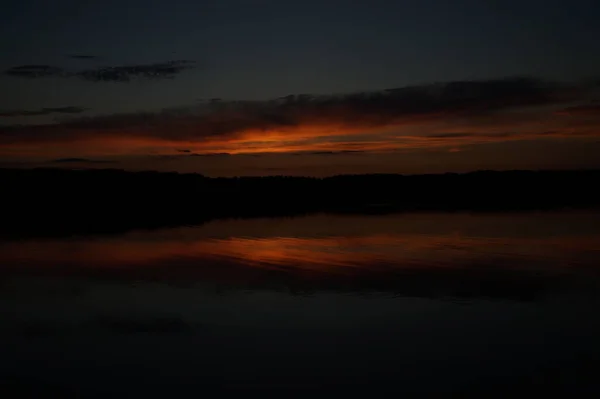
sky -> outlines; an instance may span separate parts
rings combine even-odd
[[[593,0],[503,0],[336,1],[206,0],[199,2],[172,0],[107,0],[99,3],[70,0],[7,0],[0,17],[0,166],[108,167],[135,170],[169,170],[201,173],[212,176],[257,175],[328,175],[344,173],[433,173],[491,169],[560,169],[600,167],[600,26],[600,4]]]

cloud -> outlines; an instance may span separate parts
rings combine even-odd
[[[578,116],[591,115],[595,116],[600,115],[600,104],[589,104],[585,105],[575,106],[565,108],[555,112],[559,115],[571,115]]]
[[[62,68],[55,67],[48,65],[20,65],[8,69],[3,72],[9,76],[24,78],[33,78],[52,77],[56,77],[65,76],[65,72]]]
[[[249,130],[271,131],[306,126],[352,127],[361,129],[413,122],[420,119],[479,116],[516,107],[550,104],[557,102],[568,95],[568,91],[551,84],[528,78],[515,78],[490,81],[466,82],[453,82],[435,85],[410,87],[352,94],[312,96],[308,95],[292,95],[269,101],[236,101],[211,103],[179,109],[168,109],[155,113],[134,113],[75,119],[67,123],[69,127],[81,129],[126,129],[144,126],[150,135],[158,135],[151,129],[171,126],[178,129],[170,133],[170,138],[182,140],[188,138],[200,139],[218,136],[234,136]]]
[[[150,157],[149,155],[150,159],[156,160],[167,161],[171,161],[178,160],[182,158],[182,155],[160,154],[162,155],[152,155]]]
[[[340,151],[319,151],[301,152],[296,154],[298,155],[302,155],[306,154],[313,155],[338,155],[357,154],[364,153],[364,151],[358,150],[342,150]]]
[[[36,110],[8,110],[0,111],[0,117],[13,117],[32,116],[36,116],[54,114],[78,114],[84,112],[89,109],[75,106],[67,106],[65,107],[53,107],[43,108]]]
[[[161,111],[73,117],[54,124],[31,126],[18,125],[1,127],[0,148],[30,147],[44,152],[43,145],[61,142],[60,151],[85,151],[89,154],[140,154],[174,152],[186,156],[222,156],[226,154],[277,152],[311,152],[316,155],[329,155],[363,151],[378,151],[445,146],[454,147],[488,142],[556,137],[583,137],[597,135],[600,120],[568,118],[556,114],[556,110],[573,104],[588,93],[589,87],[549,82],[527,77],[516,77],[494,80],[450,82],[339,95],[291,95],[266,101],[208,101],[186,107],[166,109]],[[145,74],[145,69],[134,73]],[[129,68],[122,73],[130,74]]]
[[[22,65],[13,67],[4,71],[5,75],[22,78],[43,78],[48,77],[77,78],[94,82],[129,82],[135,79],[159,79],[172,78],[184,71],[195,67],[195,61],[189,60],[174,60],[161,63],[141,64],[103,67],[73,71],[68,71],[62,68],[48,65]],[[79,56],[79,58],[84,57],[94,57],[92,56]]]
[[[470,137],[474,134],[470,133],[441,133],[439,134],[435,134],[429,135],[426,137],[433,138],[457,138]]]
[[[146,64],[130,65],[92,69],[76,72],[73,76],[79,77],[85,80],[97,82],[107,81],[118,82],[128,82],[136,78],[156,79],[171,78],[183,71],[194,67],[194,61],[186,60],[176,60],[163,63]]]
[[[504,138],[509,137],[513,134],[507,132],[503,133],[491,133],[483,132],[461,133],[457,133],[451,132],[453,133],[445,133],[431,134],[424,137],[435,139],[457,139],[477,137],[494,138]]]
[[[203,157],[228,157],[233,154],[222,152],[216,153],[212,152],[204,153],[192,153],[189,151],[184,151],[176,149],[174,150],[180,153],[176,154],[168,154],[150,155],[150,158],[156,160],[171,161],[184,159],[188,158]]]
[[[287,171],[291,170],[289,168],[279,167],[262,167],[264,168],[259,168],[257,169],[261,171],[276,172],[280,172]]]
[[[100,164],[115,163],[114,161],[102,160],[98,160],[83,158],[58,158],[60,159],[55,159],[47,162],[50,163],[81,163]]]
[[[229,153],[193,153],[188,156],[197,157],[226,157],[232,155]]]
[[[81,113],[87,110],[87,108],[78,107],[74,106],[68,106],[66,107],[59,107],[47,108],[43,108],[44,111],[51,113],[57,113],[74,114]]]
[[[75,59],[86,60],[96,59],[100,57],[98,57],[94,55],[82,54],[70,54],[66,56],[69,58]]]

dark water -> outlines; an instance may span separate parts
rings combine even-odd
[[[510,214],[412,214],[384,216],[315,216],[291,219],[225,220],[195,227],[129,233],[122,236],[2,242],[0,246],[0,374],[3,389],[16,389],[24,394],[96,397],[142,395],[198,396],[216,390],[258,391],[270,390],[317,394],[381,393],[394,391],[414,396],[443,395],[501,397],[525,393],[600,393],[600,385],[596,380],[600,357],[600,214],[581,212]]]

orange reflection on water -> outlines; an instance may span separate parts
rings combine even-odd
[[[133,268],[159,264],[166,267],[177,262],[187,263],[196,268],[224,262],[256,268],[290,269],[323,272],[342,272],[376,267],[380,265],[397,268],[426,267],[454,267],[497,259],[511,260],[515,267],[521,267],[521,261],[526,267],[563,268],[578,264],[594,264],[600,257],[600,236],[528,238],[507,238],[473,237],[457,235],[404,234],[400,235],[388,234],[346,237],[342,236],[308,237],[276,237],[254,238],[250,237],[208,238],[188,238],[184,235],[162,236],[158,239],[150,233],[138,237],[124,236],[113,238],[29,241],[0,244],[0,266],[59,266],[64,265],[80,268]]]

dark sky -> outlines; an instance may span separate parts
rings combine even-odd
[[[255,131],[267,132],[268,142],[273,142],[272,130],[279,131],[278,150],[341,151],[351,149],[374,151],[408,146],[392,143],[389,132],[395,132],[394,140],[407,135],[476,134],[476,129],[460,129],[454,119],[452,129],[406,128],[393,130],[407,121],[389,120],[377,125],[376,146],[338,146],[324,125],[339,129],[340,117],[328,108],[324,116],[312,108],[288,123],[247,124],[237,129],[232,142],[230,121],[239,117],[239,111],[220,114],[218,129],[213,119],[208,140],[204,120],[197,127],[200,138],[163,132],[179,129],[182,123],[190,130],[190,114],[196,119],[208,112],[202,100],[210,99],[266,101],[291,94],[329,95],[425,85],[437,82],[470,81],[482,82],[516,76],[526,76],[545,82],[559,82],[570,87],[559,89],[560,99],[515,104],[511,96],[511,106],[567,106],[595,104],[597,84],[592,84],[600,68],[600,2],[589,0],[456,1],[438,0],[402,1],[329,1],[205,0],[201,1],[159,0],[107,0],[100,2],[65,0],[8,0],[3,3],[0,19],[0,87],[0,127],[6,139],[0,141],[0,156],[5,162],[17,159],[28,161],[56,157],[142,157],[152,155],[174,155],[175,146],[197,152],[247,152],[243,148],[272,152],[273,145],[265,146]],[[122,118],[128,119],[125,135],[131,139],[119,142],[118,149],[91,150],[89,127],[81,134],[63,126],[68,118]],[[292,126],[303,131],[300,137],[313,139],[290,145],[281,126]],[[263,167],[287,169],[299,174],[306,165],[291,159]],[[131,122],[131,114],[163,112],[151,121],[138,117],[139,129]],[[351,136],[372,134],[373,126],[353,125]],[[96,142],[104,136],[107,122],[103,119],[94,129]],[[560,140],[565,140],[564,120],[555,127],[545,126],[543,131],[559,131]],[[181,119],[164,122],[164,110],[176,109]],[[36,137],[43,135],[45,148],[49,143],[64,150],[44,152]],[[478,143],[451,143],[446,147],[454,152]],[[525,132],[520,128],[494,132],[499,135]],[[139,133],[160,124],[161,133]],[[373,105],[350,107],[353,115]],[[249,167],[228,159],[232,169]],[[494,124],[490,120],[481,131],[486,135]],[[329,156],[316,164],[332,165]],[[588,108],[585,125],[592,130]],[[106,142],[114,141],[114,125]],[[344,143],[367,141],[353,137]],[[321,146],[314,147],[314,138],[319,137]],[[363,170],[381,167],[376,162]],[[466,169],[482,166],[475,161]],[[531,120],[548,119],[537,114]],[[140,137],[151,141],[141,146]],[[426,110],[438,115],[440,108]],[[240,135],[253,140],[240,141]],[[385,141],[380,130],[385,127]],[[46,125],[30,128],[23,125]],[[499,111],[496,100],[493,111]]]

